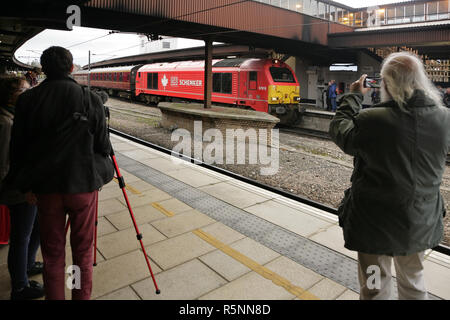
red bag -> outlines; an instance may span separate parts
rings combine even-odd
[[[8,207],[4,205],[0,205],[0,244],[8,244],[10,233],[10,215]]]

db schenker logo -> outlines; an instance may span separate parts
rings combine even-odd
[[[161,82],[164,88],[166,87],[168,83],[168,79],[164,73],[163,79],[162,77]]]

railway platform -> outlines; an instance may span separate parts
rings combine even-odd
[[[115,180],[105,186],[99,194],[97,264],[94,268],[92,299],[107,299],[136,300],[235,300],[292,300],[296,299],[355,300],[359,298],[358,287],[356,253],[345,249],[341,230],[334,215],[182,160],[118,136],[111,135],[119,166],[127,184],[127,191],[161,295],[157,296],[121,191]],[[428,249],[426,253],[425,268],[426,284],[432,299],[450,299],[450,257]],[[7,266],[7,245],[0,248],[0,299],[9,299],[10,287]],[[66,266],[71,265],[71,253],[68,245],[66,255]],[[40,274],[31,279],[42,281]],[[68,289],[65,297],[71,299]]]

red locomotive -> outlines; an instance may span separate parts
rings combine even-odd
[[[291,124],[297,121],[299,117],[299,85],[295,75],[287,64],[278,60],[240,58],[234,59],[213,60],[213,70],[212,103],[252,109],[273,114],[280,118],[282,124]],[[90,86],[96,89],[107,90],[110,95],[127,93],[132,97],[156,106],[159,101],[170,101],[176,99],[202,101],[204,93],[204,61],[181,61],[183,62],[156,63],[143,65],[96,69],[90,70]],[[73,74],[75,80],[82,85],[87,85],[88,70],[82,70]]]

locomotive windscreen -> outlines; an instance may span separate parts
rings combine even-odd
[[[291,71],[288,69],[284,67],[270,67],[270,72],[274,82],[280,82],[295,83],[295,79]]]

